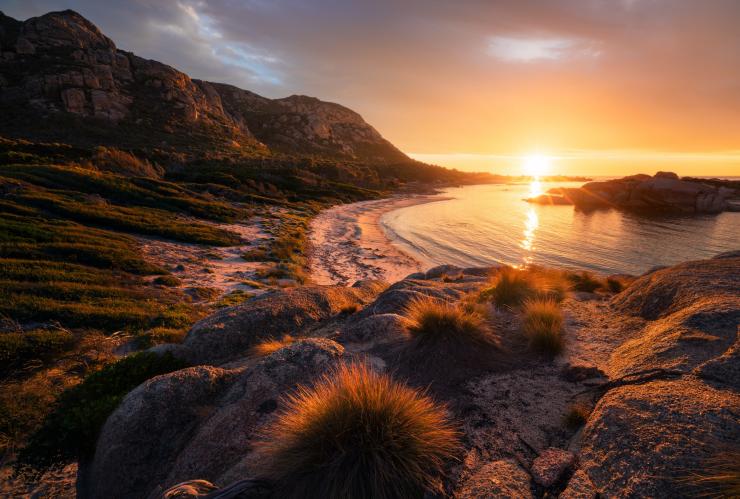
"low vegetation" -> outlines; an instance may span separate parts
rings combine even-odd
[[[586,271],[576,273],[574,272],[568,272],[566,275],[568,279],[572,284],[573,290],[581,292],[588,292],[592,293],[601,289],[608,289],[607,283],[603,280]]]
[[[405,315],[407,323],[407,330],[414,344],[414,349],[447,349],[456,345],[487,346],[498,347],[498,339],[488,323],[483,311],[474,305],[454,304],[429,297],[413,300],[406,308]]]
[[[553,355],[560,353],[564,346],[564,340],[562,335],[563,325],[563,315],[558,304],[554,299],[530,299],[525,302],[522,311],[522,331],[527,338],[532,349],[546,354]]]
[[[686,484],[694,497],[721,498],[735,498],[740,497],[740,452],[736,448],[716,452],[713,456],[703,462],[696,471],[688,473],[682,481]]]
[[[265,357],[284,347],[291,345],[295,340],[292,336],[286,335],[281,338],[269,339],[263,341],[255,345],[251,350],[251,355],[257,357]]]
[[[525,269],[518,269],[510,267],[504,267],[495,273],[489,285],[480,292],[480,299],[486,301],[491,301],[500,307],[519,307],[527,300],[537,298],[547,298],[559,302],[563,300],[570,289],[570,285],[561,272],[553,270],[536,267]]]
[[[458,434],[446,416],[445,410],[426,396],[364,366],[353,365],[339,368],[337,372],[327,375],[310,388],[302,387],[285,399],[285,408],[265,432],[260,448],[264,455],[266,466],[265,475],[277,484],[276,497],[297,498],[313,496],[334,499],[349,497],[364,498],[421,497],[425,491],[440,492],[440,476],[446,462],[454,457],[459,446]]]
[[[53,409],[41,426],[30,438],[27,445],[18,454],[18,467],[27,471],[42,470],[72,462],[82,457],[88,457],[93,453],[98,434],[108,416],[113,412],[127,393],[143,382],[155,376],[184,368],[188,365],[168,354],[161,356],[143,351],[106,366],[85,378],[83,382],[65,391],[53,405]]]

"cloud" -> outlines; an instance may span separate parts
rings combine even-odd
[[[575,57],[597,57],[602,54],[594,45],[572,39],[562,38],[521,38],[500,36],[490,37],[488,45],[489,54],[504,61],[519,62],[551,61]]]

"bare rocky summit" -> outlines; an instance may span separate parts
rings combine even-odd
[[[279,412],[286,394],[342,363],[360,360],[413,386],[428,387],[431,396],[447,404],[452,417],[460,423],[464,448],[457,462],[448,463],[444,493],[457,498],[508,497],[686,497],[693,493],[685,478],[693,471],[703,470],[717,451],[729,448],[737,452],[740,439],[740,380],[738,376],[740,305],[740,256],[686,263],[643,275],[618,295],[582,293],[564,300],[566,349],[551,361],[524,348],[516,313],[501,309],[492,313],[491,325],[501,334],[502,351],[493,354],[497,364],[462,365],[450,358],[435,371],[405,365],[405,306],[418,295],[455,303],[480,287],[494,269],[439,269],[416,274],[392,286],[378,282],[363,282],[352,288],[316,286],[271,292],[256,300],[220,312],[195,325],[183,344],[157,347],[201,365],[151,379],[131,392],[104,425],[93,461],[80,464],[79,497],[160,497],[173,486],[168,497],[201,497],[219,490],[229,497],[268,497],[270,484],[260,480],[261,456],[255,449],[261,430]],[[265,357],[251,356],[249,347],[261,339],[287,333],[297,340]],[[575,402],[593,409],[581,429],[567,427],[562,421]]]
[[[309,97],[296,95],[281,99],[269,99],[233,86],[197,80],[167,65],[121,50],[92,23],[73,10],[47,14],[21,22],[0,13],[0,103],[4,110],[0,123],[0,131],[7,136],[53,141],[60,140],[70,144],[172,149],[189,154],[224,151],[263,154],[270,151],[291,154],[311,154],[334,158],[387,163],[410,161],[407,157],[386,140],[358,114],[340,105]]]

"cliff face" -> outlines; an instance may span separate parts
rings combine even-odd
[[[302,95],[272,100],[232,86],[195,80],[171,67],[121,50],[93,24],[75,12],[67,10],[48,14],[22,22],[0,14],[0,103],[6,111],[0,119],[0,132],[8,135],[88,144],[96,141],[124,147],[158,147],[188,153],[229,150],[260,154],[277,151],[286,153],[379,162],[407,161],[407,157],[386,140],[358,114],[342,106]]]

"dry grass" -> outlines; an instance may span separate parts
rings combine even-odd
[[[443,345],[461,344],[483,346],[498,346],[498,339],[489,325],[482,310],[471,304],[457,305],[427,297],[414,300],[406,307],[405,314],[407,321],[407,330],[417,348],[425,348],[429,346],[437,348]]]
[[[600,289],[607,289],[608,286],[606,282],[600,278],[589,272],[584,271],[579,273],[568,273],[567,277],[571,282],[574,290],[581,292],[588,292],[592,293]]]
[[[517,269],[506,266],[494,275],[490,284],[480,292],[480,296],[482,300],[494,302],[498,307],[516,307],[521,305],[527,300],[535,298],[550,298],[558,302],[563,300],[570,288],[570,284],[563,274],[559,271],[535,267],[528,269]]]
[[[692,497],[721,498],[740,498],[740,452],[736,449],[719,452],[703,463],[700,471],[689,473],[684,480],[692,489]]]
[[[285,408],[266,432],[260,446],[268,464],[265,475],[277,485],[275,497],[292,498],[315,497],[328,498],[380,498],[421,497],[425,491],[439,492],[441,475],[445,461],[454,457],[459,447],[458,433],[447,419],[444,408],[436,404],[428,397],[362,365],[342,366],[324,377],[311,388],[301,387],[285,400]]]
[[[288,346],[294,342],[296,339],[289,335],[286,335],[279,339],[268,339],[252,347],[251,351],[251,355],[257,357],[265,357],[284,347]]]
[[[522,326],[524,334],[528,338],[530,346],[534,350],[553,355],[559,353],[565,344],[562,335],[563,323],[563,315],[557,303],[551,299],[532,299],[525,302],[522,311]]]

